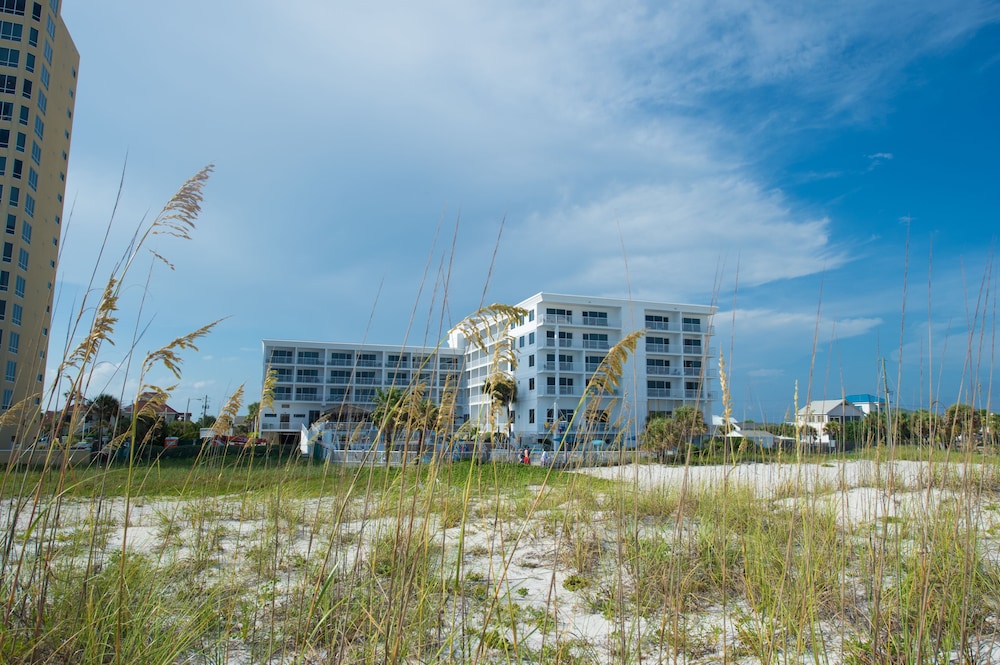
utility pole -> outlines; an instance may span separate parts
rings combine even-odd
[[[206,395],[202,398],[203,406],[203,413],[202,418],[203,422],[207,415],[207,410],[210,397]]]

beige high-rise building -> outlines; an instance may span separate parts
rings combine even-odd
[[[0,429],[0,449],[30,436],[42,402],[53,298],[63,219],[64,199],[79,60],[79,54],[60,15],[60,0],[0,0],[0,222],[3,226],[0,273],[0,417],[9,416]],[[25,410],[11,409],[24,401]]]

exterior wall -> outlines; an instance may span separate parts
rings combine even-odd
[[[432,386],[428,397],[436,402],[446,381],[459,387],[457,422],[470,421],[482,431],[506,432],[521,445],[534,446],[545,440],[563,439],[576,445],[600,441],[632,446],[650,414],[669,414],[682,405],[699,408],[710,423],[715,373],[710,367],[713,307],[540,293],[517,304],[529,313],[506,333],[517,363],[513,372],[506,363],[494,368],[494,355],[503,332],[496,329],[479,331],[486,344],[485,350],[467,340],[458,326],[450,332],[447,346],[439,349],[394,346],[264,340],[264,372],[270,367],[280,372],[275,395],[275,413],[262,415],[262,432],[299,433],[302,426],[312,424],[325,411],[341,406],[354,415],[344,419],[348,424],[361,425],[360,408],[371,412],[375,389],[424,383]],[[612,394],[584,398],[587,384],[611,348],[634,330],[645,330],[634,354],[626,361],[619,388]],[[483,390],[484,382],[497,370],[513,375],[518,391],[510,412],[491,419],[491,398]],[[414,360],[429,356],[427,364]]]
[[[43,387],[57,259],[59,247],[79,56],[59,13],[59,0],[26,1],[14,0],[1,4],[0,72],[6,85],[0,87],[0,136],[8,141],[0,144],[0,222],[4,225],[2,262],[0,266],[0,369],[4,372],[0,396],[0,412],[26,399],[28,407],[14,423],[0,431],[0,448],[14,440],[25,441],[33,439]]]
[[[451,348],[415,347],[345,343],[327,343],[281,340],[263,340],[264,373],[270,368],[278,373],[275,389],[274,411],[261,414],[261,432],[299,433],[302,426],[308,427],[328,411],[352,414],[344,419],[345,427],[360,426],[364,420],[362,412],[371,412],[376,389],[393,387],[406,388],[418,382],[427,385],[426,397],[438,403],[444,389],[449,386],[457,387],[460,381],[463,357],[461,353]],[[464,409],[460,403],[457,416],[464,417]]]

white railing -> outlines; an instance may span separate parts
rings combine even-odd
[[[673,395],[671,389],[659,388],[647,388],[647,396],[650,398],[669,398]]]
[[[583,324],[593,326],[608,327],[608,319],[604,317],[583,316]]]
[[[605,340],[588,340],[584,339],[583,342],[583,349],[593,349],[606,350],[610,348],[609,342]]]
[[[573,371],[573,362],[559,362],[559,371]]]
[[[647,353],[670,353],[670,348],[668,344],[663,344],[647,343],[645,347]]]
[[[323,363],[322,358],[314,357],[299,356],[296,364],[305,365],[322,365]]]

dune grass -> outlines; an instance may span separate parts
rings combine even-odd
[[[0,662],[16,664],[235,663],[835,663],[874,664],[995,662],[1000,656],[1000,462],[994,451],[941,450],[936,446],[904,446],[873,439],[848,455],[707,449],[671,468],[681,474],[667,484],[643,484],[638,467],[625,467],[616,479],[518,464],[436,461],[402,468],[337,466],[286,456],[220,456],[207,451],[192,459],[143,460],[133,455],[123,464],[5,468],[0,486]],[[204,171],[185,185],[129,251],[81,326],[89,330],[59,370],[81,389],[117,324],[116,298],[138,251],[159,231],[185,236],[191,232],[207,175]],[[158,363],[175,372],[207,328],[169,343],[140,361],[140,382]],[[242,401],[242,388],[224,409],[234,414]],[[67,423],[81,416],[70,409],[62,416]]]

